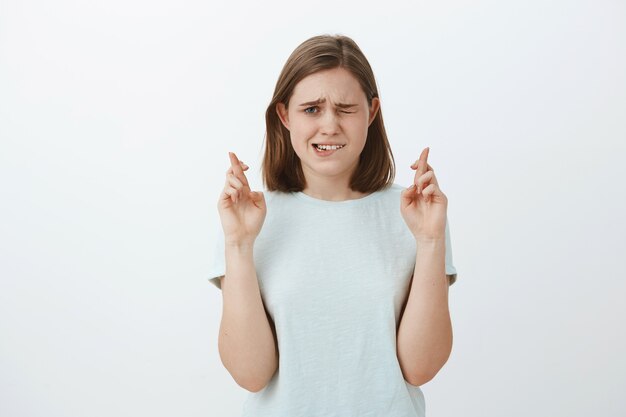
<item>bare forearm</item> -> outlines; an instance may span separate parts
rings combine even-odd
[[[452,344],[452,329],[448,303],[448,296],[449,284],[445,272],[445,239],[417,241],[416,263],[408,299],[399,326],[397,338],[397,352],[402,371],[406,380],[415,385],[421,385],[432,379],[445,363],[450,355]]]
[[[239,385],[251,391],[257,391],[263,388],[276,371],[278,364],[278,352],[273,332],[262,301],[253,260],[253,251],[251,245],[226,245],[226,269],[225,276],[222,280],[223,306],[223,311],[218,341],[220,356],[224,365]]]

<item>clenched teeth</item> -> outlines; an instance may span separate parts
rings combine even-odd
[[[346,145],[326,145],[314,144],[315,147],[320,150],[334,150],[339,149],[345,146]]]

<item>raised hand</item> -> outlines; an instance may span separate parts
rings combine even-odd
[[[428,147],[422,151],[419,159],[410,167],[416,171],[413,184],[401,193],[401,213],[407,225],[417,240],[444,239],[447,207],[448,201],[446,196],[440,189],[432,167],[427,162],[429,151]]]
[[[226,244],[247,244],[252,245],[260,231],[266,215],[266,206],[263,193],[251,191],[249,184],[244,172],[249,167],[240,161],[234,153],[229,152],[231,166],[226,172],[226,179],[224,188],[218,200],[218,208]]]

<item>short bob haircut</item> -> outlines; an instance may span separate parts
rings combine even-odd
[[[314,73],[339,67],[346,69],[357,79],[363,90],[371,107],[373,98],[379,95],[372,69],[361,50],[350,37],[339,35],[319,35],[306,40],[293,51],[284,66],[278,79],[272,99],[266,111],[266,141],[265,152],[262,164],[262,176],[265,187],[269,191],[297,192],[303,190],[306,183],[300,160],[291,144],[290,133],[279,119],[276,107],[280,101],[288,108],[290,98],[298,82]],[[384,126],[381,108],[379,107],[376,117],[369,126],[365,145],[359,159],[359,163],[350,180],[350,187],[354,192],[371,193],[386,188],[393,183],[395,175],[395,163]]]

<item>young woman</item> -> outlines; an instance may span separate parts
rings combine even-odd
[[[252,191],[244,173],[249,167],[229,152],[231,165],[217,205],[224,238],[217,243],[209,280],[222,290],[223,309],[218,342],[221,360],[236,382],[250,392],[243,406],[243,417],[327,417],[374,416],[397,417],[424,416],[425,402],[420,386],[433,378],[446,362],[452,348],[452,329],[448,305],[448,288],[456,279],[447,220],[447,201],[427,160],[430,148],[425,148],[411,167],[415,172],[413,184],[407,188],[394,183],[395,169],[392,153],[386,136],[377,86],[369,63],[353,40],[344,36],[314,36],[297,47],[284,66],[266,113],[266,144],[262,170],[265,192]]]

